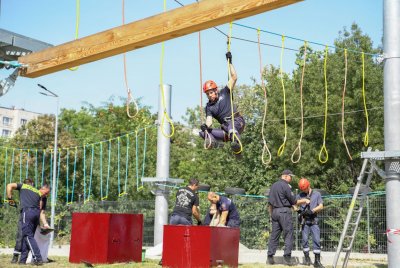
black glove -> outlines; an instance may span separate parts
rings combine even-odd
[[[200,127],[203,132],[205,132],[207,130],[209,132],[211,132],[212,129],[207,126],[206,124],[202,124]]]
[[[8,201],[9,206],[17,208],[17,205],[15,201],[11,198],[7,198],[7,203]]]
[[[305,210],[303,215],[306,216],[308,216],[309,217],[314,215],[314,212],[312,210],[308,209],[306,210]]]
[[[232,63],[232,55],[230,51],[229,50],[226,54],[226,58],[231,65]]]
[[[202,221],[197,221],[197,225],[200,226],[202,225]]]

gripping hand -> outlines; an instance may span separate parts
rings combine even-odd
[[[230,51],[229,50],[226,54],[226,58],[231,65],[232,63],[232,55]]]

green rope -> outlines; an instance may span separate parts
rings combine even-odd
[[[50,182],[51,188],[53,184],[53,175],[52,177],[53,171],[53,151],[54,150],[50,149],[50,173],[49,178],[50,176],[50,180],[51,184]]]
[[[138,168],[139,170],[138,153],[138,134],[136,131],[135,136],[135,144],[136,148],[135,153],[135,160],[136,166],[135,164],[136,174],[136,187],[138,192],[139,190],[139,175]]]
[[[142,169],[141,180],[144,177],[145,167],[146,154],[147,140],[147,131],[145,128],[144,136],[144,140],[143,155]],[[143,188],[143,181],[141,181],[141,188]]]
[[[92,184],[93,169],[94,153],[94,144],[92,144],[91,159],[90,175],[89,190],[87,201],[91,200],[90,199]]]
[[[5,149],[5,155],[4,170],[4,193],[3,197],[5,201],[6,199],[6,194],[7,178],[7,167],[8,151],[7,153],[8,149],[6,147]]]
[[[109,184],[110,172],[111,153],[111,139],[109,140],[108,149],[108,160],[107,175],[106,192],[106,196],[103,198],[105,199],[109,198],[108,197]]]
[[[15,155],[15,148],[13,148],[12,153],[12,159],[11,166],[10,175],[10,179],[9,183],[11,183],[13,178],[14,161]]]
[[[83,146],[83,151],[84,155],[83,160],[83,172],[84,188],[84,197],[83,195],[84,199],[83,198],[85,204],[86,200],[86,146],[87,145]]]
[[[125,179],[124,190],[124,194],[127,194],[127,183],[128,179],[129,163],[129,134],[127,134],[126,137],[126,162]]]
[[[117,168],[118,184],[118,196],[121,196],[120,181],[120,139],[118,136],[117,141],[118,150],[117,148],[118,155],[117,158]]]
[[[29,148],[27,152],[26,169],[26,174],[25,179],[28,179],[29,165],[30,152]]]
[[[39,150],[35,149],[35,186],[38,187],[38,151]]]
[[[77,157],[77,147],[75,147],[74,162],[74,167],[73,178],[73,182],[71,194],[71,198],[70,202],[73,202],[74,192],[76,177],[76,173]]]
[[[42,173],[41,180],[41,184],[42,186],[44,181],[45,165],[46,151],[44,148],[43,152],[42,163]]]
[[[20,149],[20,155],[19,153],[20,160],[20,164],[19,162],[20,166],[20,177],[19,175],[20,179],[19,177],[20,181],[21,184],[22,182],[22,149]]]
[[[67,147],[66,163],[66,204],[70,203],[69,202],[68,193],[69,195],[69,150]]]
[[[56,184],[55,199],[55,203],[56,205],[58,194],[59,184],[60,168],[61,149],[58,149],[58,159],[57,163],[58,162],[56,167],[54,168],[57,168]]]

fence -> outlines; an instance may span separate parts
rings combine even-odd
[[[153,246],[154,209],[155,204],[154,200],[148,201],[127,201],[114,202],[108,201],[81,203],[74,203],[68,206],[58,206],[55,219],[56,233],[56,238],[59,244],[69,243],[71,226],[72,212],[101,212],[124,213],[139,213],[144,215],[144,230],[143,245],[148,246]],[[374,194],[368,196],[353,247],[353,252],[387,253],[387,239],[385,235],[386,225],[386,207],[384,194]],[[267,207],[267,199],[242,196],[234,196],[234,201],[240,213],[242,222],[241,227],[241,243],[249,248],[258,249],[265,249],[268,241],[270,229]],[[335,251],[337,246],[351,200],[351,196],[344,196],[324,198],[324,209],[320,214],[321,243],[323,251]],[[2,209],[0,221],[1,227],[5,229],[10,236],[0,238],[0,245],[13,245],[14,233],[8,230],[16,229],[16,223],[18,219],[18,211],[7,206]],[[294,212],[295,244],[295,250],[301,250],[301,227]],[[205,194],[200,194],[200,202],[203,215],[208,203]],[[174,207],[172,202],[170,208]]]

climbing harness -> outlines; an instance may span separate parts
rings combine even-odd
[[[304,55],[302,72],[300,84],[300,97],[301,117],[301,131],[300,138],[298,144],[296,148],[293,152],[291,158],[292,163],[298,163],[300,160],[302,155],[301,146],[303,136],[304,132],[304,118],[303,99],[303,86],[305,70],[306,65],[307,51],[307,46],[308,44],[306,40],[304,43]],[[299,157],[295,160],[294,161],[294,157],[297,152]]]
[[[328,103],[328,95],[327,76],[327,65],[328,51],[328,47],[327,45],[325,49],[324,66],[324,71],[325,91],[325,105],[324,124],[323,143],[323,144],[319,153],[319,160],[323,165],[327,162],[329,157],[328,152],[326,148],[326,141],[327,123]],[[324,159],[322,158],[322,154],[324,154]]]
[[[261,133],[263,141],[263,146],[261,158],[263,165],[267,165],[271,162],[272,156],[267,144],[264,132],[265,127],[265,123],[267,111],[268,101],[267,96],[267,92],[263,77],[263,72],[262,57],[260,45],[260,31],[259,29],[257,30],[258,44],[259,59],[260,65],[260,74],[261,84],[264,94],[264,111],[262,125]],[[269,157],[267,158],[269,159],[265,160],[265,156]]]

